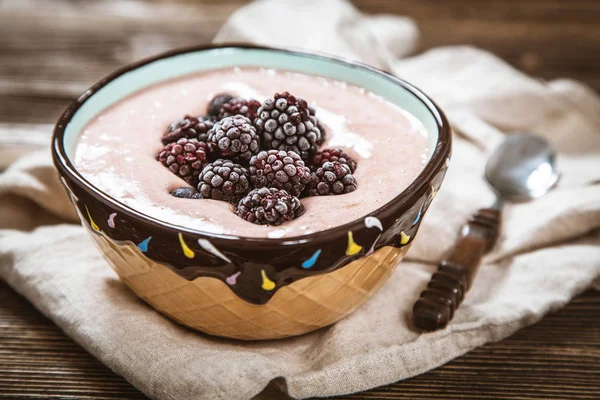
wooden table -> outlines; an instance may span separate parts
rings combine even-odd
[[[69,103],[88,86],[120,65],[173,47],[208,42],[228,15],[245,2],[240,0],[220,1],[139,1],[130,4],[126,13],[117,8],[121,2],[77,2],[73,0],[35,0],[27,2],[15,0],[0,2],[0,123],[52,123]],[[399,399],[404,398],[477,399],[600,399],[600,292],[587,291],[562,310],[498,343],[485,346],[422,376],[341,399]],[[439,45],[472,44],[492,51],[520,69],[543,78],[572,77],[587,83],[598,91],[600,86],[600,2],[575,0],[552,1],[536,0],[491,2],[475,0],[356,0],[356,4],[363,11],[372,13],[389,12],[414,16],[422,31],[422,50]],[[72,341],[4,283],[0,283],[0,398],[40,399],[140,399],[145,397],[120,377],[114,374]],[[274,384],[261,398],[281,398]]]

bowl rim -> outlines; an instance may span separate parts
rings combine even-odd
[[[400,216],[429,189],[429,184],[444,166],[450,156],[451,150],[451,127],[444,113],[439,106],[419,89],[413,85],[387,72],[363,63],[319,52],[293,48],[287,49],[243,43],[225,43],[181,47],[123,66],[94,84],[69,105],[59,118],[53,130],[52,143],[52,153],[55,166],[61,174],[65,174],[83,188],[97,200],[108,203],[118,211],[134,219],[139,220],[154,227],[177,233],[186,233],[191,235],[202,236],[218,241],[235,241],[239,243],[274,245],[284,245],[303,244],[335,237],[364,227],[364,221],[367,216],[389,215],[390,211]],[[424,104],[436,121],[438,132],[438,139],[430,158],[417,177],[401,192],[388,202],[377,209],[353,221],[324,230],[293,237],[272,238],[266,237],[246,237],[229,234],[211,233],[174,224],[144,214],[110,196],[92,184],[79,173],[67,155],[63,140],[66,128],[77,111],[89,98],[112,81],[126,73],[156,61],[187,53],[225,48],[250,49],[263,50],[320,59],[343,64],[377,74],[406,90]]]

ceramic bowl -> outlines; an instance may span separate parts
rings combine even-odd
[[[451,145],[450,127],[442,111],[425,95],[409,83],[374,68],[319,54],[243,45],[229,45],[218,47],[200,47],[177,50],[125,67],[97,83],[83,94],[63,113],[54,130],[53,145],[54,162],[85,227],[121,280],[142,299],[161,313],[182,324],[209,334],[247,340],[281,338],[305,333],[333,323],[352,312],[371,296],[388,278],[408,249],[444,176],[448,164]],[[76,140],[83,127],[101,111],[129,95],[150,85],[200,71],[235,66],[256,66],[296,71],[348,82],[369,90],[408,111],[424,124],[430,139],[430,158],[419,176],[393,200],[365,217],[328,230],[292,238],[246,238],[195,231],[149,217],[119,202],[92,185],[74,167],[73,159]]]

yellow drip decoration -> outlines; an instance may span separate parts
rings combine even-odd
[[[262,282],[262,289],[267,290],[265,291],[270,291],[274,289],[276,285],[273,281],[268,278],[265,271],[263,270],[261,270]]]
[[[431,194],[430,195],[431,199],[435,198],[436,194],[437,196],[437,191],[432,182],[430,185],[431,190]]]
[[[348,231],[348,246],[346,251],[346,255],[354,255],[358,253],[362,250],[363,247],[354,242],[353,235],[352,231]]]
[[[401,242],[400,240],[401,245],[406,245],[410,240],[411,236],[404,233],[406,232],[402,231],[401,232]]]
[[[191,259],[195,257],[195,252],[189,248],[185,242],[181,233],[178,234],[178,235],[181,246],[183,250],[183,252],[186,257]]]
[[[97,224],[96,224],[92,218],[88,209],[86,205],[85,207],[86,211],[89,218],[89,219],[91,226],[94,231],[99,232],[101,231]]]

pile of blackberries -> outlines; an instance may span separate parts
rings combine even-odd
[[[304,197],[342,194],[355,191],[357,184],[353,174],[357,167],[356,161],[340,148],[318,149],[325,141],[325,129],[317,119],[315,110],[304,100],[283,91],[261,103],[253,99],[245,99],[226,93],[217,94],[208,105],[206,116],[195,117],[188,115],[170,125],[161,138],[164,147],[157,156],[158,161],[194,188],[179,188],[170,193],[177,197],[193,199],[210,199],[226,201],[234,205],[236,214],[249,222],[265,225],[278,225],[304,214],[304,208],[300,200]]]

